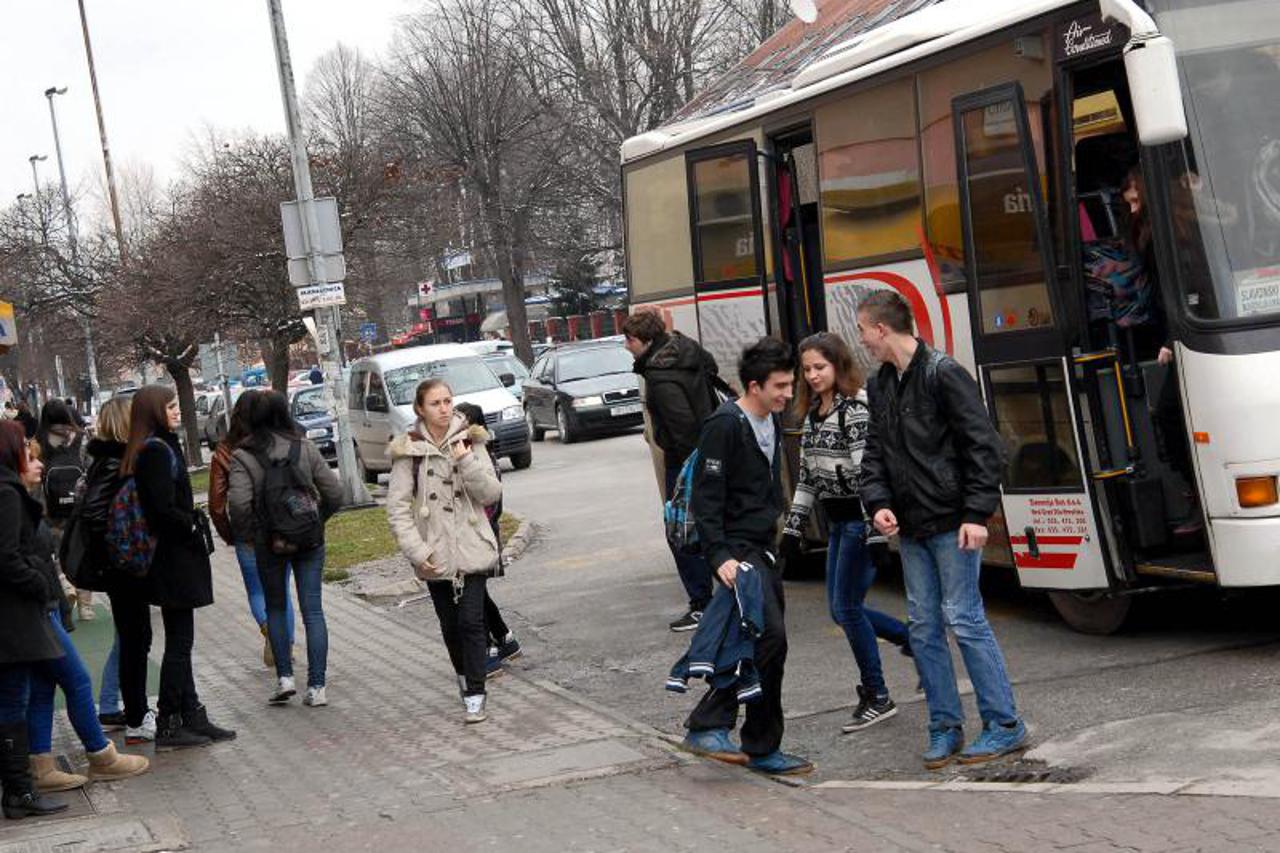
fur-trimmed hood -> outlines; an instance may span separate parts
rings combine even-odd
[[[392,460],[405,457],[425,457],[432,453],[443,454],[444,449],[463,439],[469,439],[477,449],[482,449],[490,438],[488,430],[483,426],[469,424],[465,416],[455,412],[443,443],[439,446],[430,438],[427,428],[421,421],[417,421],[408,433],[396,437],[388,446],[387,455]]]

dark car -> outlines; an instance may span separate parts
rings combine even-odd
[[[325,387],[321,384],[296,389],[291,393],[290,410],[294,419],[304,431],[307,438],[315,444],[327,462],[337,464],[337,454],[335,438],[335,420],[329,410],[325,407],[324,398]]]
[[[563,345],[552,348],[538,358],[523,385],[525,411],[533,441],[541,440],[549,429],[557,430],[563,443],[571,443],[584,434],[621,432],[643,425],[643,406],[640,399],[638,378],[633,371],[633,357],[616,339]]]

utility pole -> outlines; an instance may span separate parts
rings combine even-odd
[[[121,216],[101,101],[96,76],[96,72],[84,0],[78,0],[79,11],[92,92],[103,155],[108,193],[121,265],[128,267],[128,252],[123,232]]]
[[[66,87],[49,87],[44,93],[48,101],[60,180],[64,217],[68,233],[68,240],[71,256],[71,265],[79,285],[84,278],[78,255],[78,234],[70,198],[60,143],[60,136],[53,97],[67,93]],[[88,411],[91,415],[96,408],[99,383],[91,319],[92,305],[89,312],[81,317],[81,324],[84,337],[90,393],[88,403]]]
[[[319,251],[320,230],[314,204],[314,194],[283,15],[280,0],[266,0],[272,30],[287,131],[291,150],[292,168],[310,279],[313,284],[324,284]],[[347,390],[341,372],[340,309],[335,306],[314,309],[317,332],[317,346],[335,412],[339,471],[348,505],[365,505],[373,503],[358,472],[347,404]]]

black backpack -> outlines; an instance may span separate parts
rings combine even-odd
[[[253,453],[263,471],[263,481],[258,492],[260,532],[272,553],[283,556],[288,556],[320,547],[324,542],[324,520],[321,514],[318,490],[300,468],[301,440],[292,440],[286,459],[271,459],[266,453]]]
[[[43,493],[46,516],[54,520],[63,520],[70,517],[75,507],[81,481],[86,473],[81,455],[81,441],[78,437],[75,441],[62,447],[50,448],[45,464]]]

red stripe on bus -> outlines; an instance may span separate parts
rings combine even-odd
[[[1045,569],[1068,570],[1073,569],[1078,559],[1078,553],[1062,553],[1042,554],[1038,557],[1033,557],[1029,554],[1014,552],[1015,567],[1022,569]]]
[[[901,294],[910,305],[922,338],[931,345],[937,345],[933,332],[932,322],[926,305],[916,286],[908,279],[898,274],[880,271],[867,271],[855,273],[835,275],[827,279],[827,283],[839,283],[855,281],[860,279],[874,281],[887,285]]]
[[[724,291],[700,294],[695,298],[699,302],[719,300],[737,298],[749,296],[760,296],[761,292],[759,288],[752,288],[743,290]]]
[[[1084,536],[1036,536],[1037,545],[1046,545],[1067,546],[1078,545],[1083,542]],[[1029,539],[1025,536],[1010,536],[1010,543],[1019,545],[1028,543]]]
[[[941,308],[946,345],[945,350],[948,355],[954,355],[954,341],[952,323],[947,298],[942,285],[940,268],[937,263],[933,248],[926,236],[922,224],[917,224],[917,231],[927,264]]]

